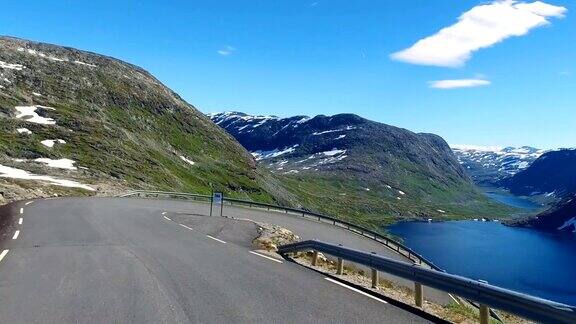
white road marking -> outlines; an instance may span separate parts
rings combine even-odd
[[[9,251],[10,250],[5,249],[7,250],[3,250],[0,254],[0,261],[4,260],[3,259]]]
[[[170,221],[172,221],[172,219],[168,218],[170,217],[164,216],[163,215],[164,218]]]
[[[380,302],[383,303],[387,304],[387,302],[369,294],[350,286],[344,284],[331,278],[325,277],[325,279],[331,282],[336,284],[353,291],[358,293],[375,300]]]
[[[209,238],[212,239],[221,243],[226,244],[226,242],[217,238],[213,237],[209,235],[205,235]]]
[[[23,214],[24,213],[24,209],[22,208],[20,208],[20,214]]]
[[[181,226],[187,229],[192,230],[194,230],[192,228],[187,226],[183,224],[178,224]]]
[[[18,238],[20,231],[18,230],[16,230],[14,234],[12,239],[15,240]]]
[[[162,212],[162,215],[166,215],[168,213],[166,212]]]
[[[283,262],[274,258],[258,253],[254,251],[248,251],[253,254],[270,260],[278,263],[283,263]]]
[[[29,205],[34,202],[32,201],[28,201],[30,202],[26,202],[25,205]]]
[[[22,225],[23,222],[23,218],[19,218],[18,223],[20,225]]]

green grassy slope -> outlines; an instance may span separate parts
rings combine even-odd
[[[111,58],[67,48],[9,38],[0,38],[0,61],[26,66],[23,70],[0,69],[3,78],[7,79],[0,90],[0,164],[40,174],[46,174],[87,183],[98,189],[111,188],[141,188],[208,193],[213,188],[235,196],[273,202],[274,194],[262,189],[263,177],[249,154],[230,136],[144,70]],[[41,105],[52,107],[56,110],[37,109],[38,114],[55,119],[57,125],[40,125],[16,118],[15,106],[26,106]],[[74,160],[83,168],[73,171],[50,168],[30,160],[43,157],[54,159],[66,158]],[[0,184],[12,191],[15,183],[21,186],[33,188],[42,184],[21,180],[1,180]],[[39,142],[46,139],[63,139],[67,143],[48,148]],[[33,135],[19,134],[16,130],[22,127],[30,129]],[[74,63],[74,61],[86,62],[96,67]],[[182,156],[196,163],[192,165],[180,158]],[[48,59],[44,56],[52,56],[66,61]],[[50,185],[49,191],[58,190]],[[59,188],[66,193],[71,190]],[[27,159],[18,163],[16,159]],[[32,49],[36,54],[27,51]]]
[[[381,184],[362,181],[341,175],[326,174],[317,176],[303,175],[287,175],[281,176],[282,182],[292,193],[301,198],[301,204],[311,209],[334,215],[346,220],[355,222],[369,228],[376,229],[400,220],[413,219],[424,219],[445,220],[479,218],[505,218],[515,210],[496,203],[479,193],[472,187],[466,186],[447,188],[429,188],[429,196],[434,199],[424,199],[419,195],[414,195],[412,190],[407,190],[404,195],[398,194],[397,190],[391,189]]]

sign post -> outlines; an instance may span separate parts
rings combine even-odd
[[[210,204],[210,210],[209,215],[211,218],[212,214],[213,206],[214,197],[214,193],[213,189],[211,189]],[[212,188],[212,185],[211,186]]]
[[[212,195],[211,214],[212,216],[212,208],[213,204],[220,204],[220,216],[222,216],[223,212],[223,194],[220,192],[216,192]]]

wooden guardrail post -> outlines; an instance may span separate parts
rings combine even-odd
[[[371,287],[373,288],[377,288],[378,286],[378,272],[377,270],[372,268],[371,270],[372,274],[372,283]]]
[[[314,266],[316,266],[318,261],[318,256],[319,256],[318,254],[319,252],[315,250],[314,249],[313,254],[311,265]]]
[[[480,318],[480,324],[489,324],[490,320],[490,310],[488,306],[483,304],[480,304],[480,310],[479,308]]]
[[[415,305],[420,308],[424,307],[423,306],[424,298],[423,288],[422,284],[416,281],[414,283],[414,291]],[[414,263],[414,266],[421,266],[418,264]]]
[[[343,260],[342,258],[338,258],[337,263],[337,270],[336,274],[338,275],[342,275],[343,273]]]
[[[489,324],[490,320],[490,310],[488,306],[484,304],[480,304],[479,307],[480,324]],[[478,282],[487,284],[488,282],[485,280],[478,280]]]
[[[343,259],[339,257],[337,259],[337,270],[336,274],[338,275],[342,275],[343,273]],[[342,244],[338,244],[339,247],[342,247]]]
[[[423,287],[421,283],[415,282],[415,295],[414,293],[415,299],[415,305],[418,307],[422,308],[424,299],[423,294]]]

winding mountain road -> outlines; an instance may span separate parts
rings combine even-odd
[[[427,321],[414,314],[330,280],[320,274],[293,263],[256,253],[249,247],[256,225],[218,217],[196,216],[190,214],[206,215],[209,209],[206,204],[177,201],[113,198],[64,198],[18,202],[3,208],[0,217],[10,224],[0,244],[0,318],[3,323],[176,323],[216,322],[351,323],[418,323]],[[317,238],[367,250],[382,249],[373,242],[341,229],[291,216],[227,206],[224,214],[268,222],[292,229],[303,238]],[[178,222],[185,214],[191,221],[187,223]]]

